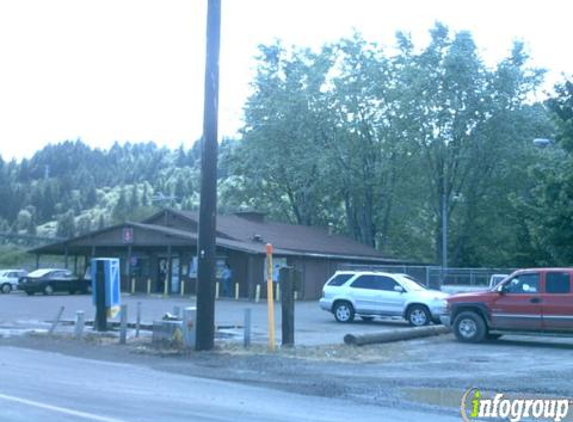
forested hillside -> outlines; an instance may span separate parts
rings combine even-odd
[[[329,227],[392,255],[439,263],[444,220],[448,226],[450,266],[490,266],[569,265],[573,257],[573,85],[564,80],[550,100],[538,101],[544,71],[530,66],[524,45],[508,46],[508,56],[492,67],[485,65],[469,32],[453,33],[439,23],[431,32],[431,42],[420,49],[406,34],[398,34],[394,48],[386,49],[357,35],[325,46],[318,51],[276,44],[261,46],[252,92],[245,106],[245,124],[239,137],[222,142],[219,153],[219,211],[228,212],[245,207],[267,211],[273,219]],[[68,237],[129,219],[136,220],[163,206],[190,209],[198,207],[200,142],[173,150],[157,147],[154,143],[114,145],[110,150],[94,149],[77,140],[47,146],[30,159],[0,163],[0,231]],[[553,141],[542,148],[533,142],[537,137]]]

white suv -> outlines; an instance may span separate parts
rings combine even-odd
[[[27,272],[23,270],[11,269],[6,270],[0,270],[0,293],[9,293],[13,290],[17,289],[19,278],[26,276]]]
[[[323,288],[323,296],[320,300],[320,307],[324,310],[332,312],[338,322],[351,322],[357,314],[364,320],[371,320],[376,316],[400,316],[404,318],[413,326],[423,326],[432,322],[439,323],[441,316],[447,314],[446,293],[427,289],[407,275],[380,272],[364,271],[338,271],[325,284]]]

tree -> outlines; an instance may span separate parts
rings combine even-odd
[[[402,84],[404,108],[413,124],[407,134],[413,143],[413,155],[419,152],[431,195],[431,204],[435,222],[434,231],[437,262],[441,261],[443,222],[446,218],[451,222],[460,203],[457,199],[463,198],[465,205],[465,214],[458,218],[457,233],[458,238],[467,240],[475,230],[481,207],[487,206],[483,199],[493,180],[501,157],[523,144],[523,133],[515,133],[514,126],[522,115],[525,97],[540,83],[543,71],[526,67],[527,58],[521,44],[516,43],[510,57],[505,60],[494,70],[488,69],[477,54],[477,48],[470,33],[462,31],[452,36],[444,25],[437,24],[431,32],[431,41],[427,48],[416,54],[412,53],[408,43],[403,44],[404,67]],[[454,258],[457,263],[481,264],[475,257],[463,256],[461,250],[463,243],[458,243]]]
[[[280,210],[282,218],[291,219],[300,224],[310,225],[320,223],[322,219],[323,180],[321,173],[321,153],[319,137],[323,137],[322,124],[321,90],[331,63],[331,51],[327,47],[317,54],[307,50],[296,50],[289,53],[279,43],[269,46],[260,46],[260,63],[254,85],[254,94],[248,99],[245,109],[245,123],[242,145],[231,165],[231,172],[242,176],[237,182],[243,184],[244,201],[258,208]]]
[[[64,238],[69,238],[75,236],[76,229],[75,224],[75,220],[73,211],[71,210],[59,216],[57,222],[56,236]]]
[[[529,249],[534,251],[536,259],[533,264],[550,266],[569,265],[573,259],[573,219],[571,215],[571,210],[573,206],[573,84],[567,80],[556,87],[556,95],[547,101],[546,105],[552,114],[556,130],[556,144],[538,152],[537,161],[529,168],[530,174],[530,194],[522,197],[517,201],[518,207],[523,213]]]
[[[124,222],[127,218],[128,213],[129,213],[127,197],[126,196],[126,190],[125,185],[121,185],[119,189],[119,196],[113,210],[113,217],[114,221],[119,222]]]
[[[90,217],[87,215],[83,215],[78,219],[77,226],[77,234],[80,235],[85,234],[91,231],[92,222]]]

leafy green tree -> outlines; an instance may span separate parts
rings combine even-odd
[[[74,214],[72,210],[71,210],[59,216],[57,222],[56,236],[64,238],[69,238],[75,236],[76,229],[75,222]]]
[[[525,225],[524,236],[528,241],[527,246],[532,253],[529,260],[535,265],[543,265],[552,266],[561,265],[568,266],[573,260],[573,219],[571,215],[571,210],[573,206],[573,83],[567,80],[556,87],[556,95],[547,101],[546,105],[552,114],[556,129],[555,144],[547,146],[537,154],[537,160],[529,169],[530,195],[524,195],[516,200],[519,209],[523,214]]]
[[[237,155],[230,164],[232,172],[243,176],[235,181],[243,185],[244,201],[258,208],[282,211],[281,218],[291,219],[300,224],[311,225],[321,222],[323,190],[321,172],[321,153],[319,137],[325,136],[321,131],[323,118],[321,104],[321,93],[327,73],[331,66],[331,51],[327,47],[317,54],[307,50],[287,51],[279,43],[260,47],[260,63],[254,85],[255,91],[246,103],[242,146],[237,151]]]

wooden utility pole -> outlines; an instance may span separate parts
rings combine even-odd
[[[217,167],[219,67],[221,8],[221,0],[208,0],[207,25],[206,64],[205,77],[204,113],[201,161],[201,181],[198,250],[196,345],[196,350],[211,350],[214,346],[215,323],[214,318],[215,307],[216,259],[216,223],[217,201]]]

